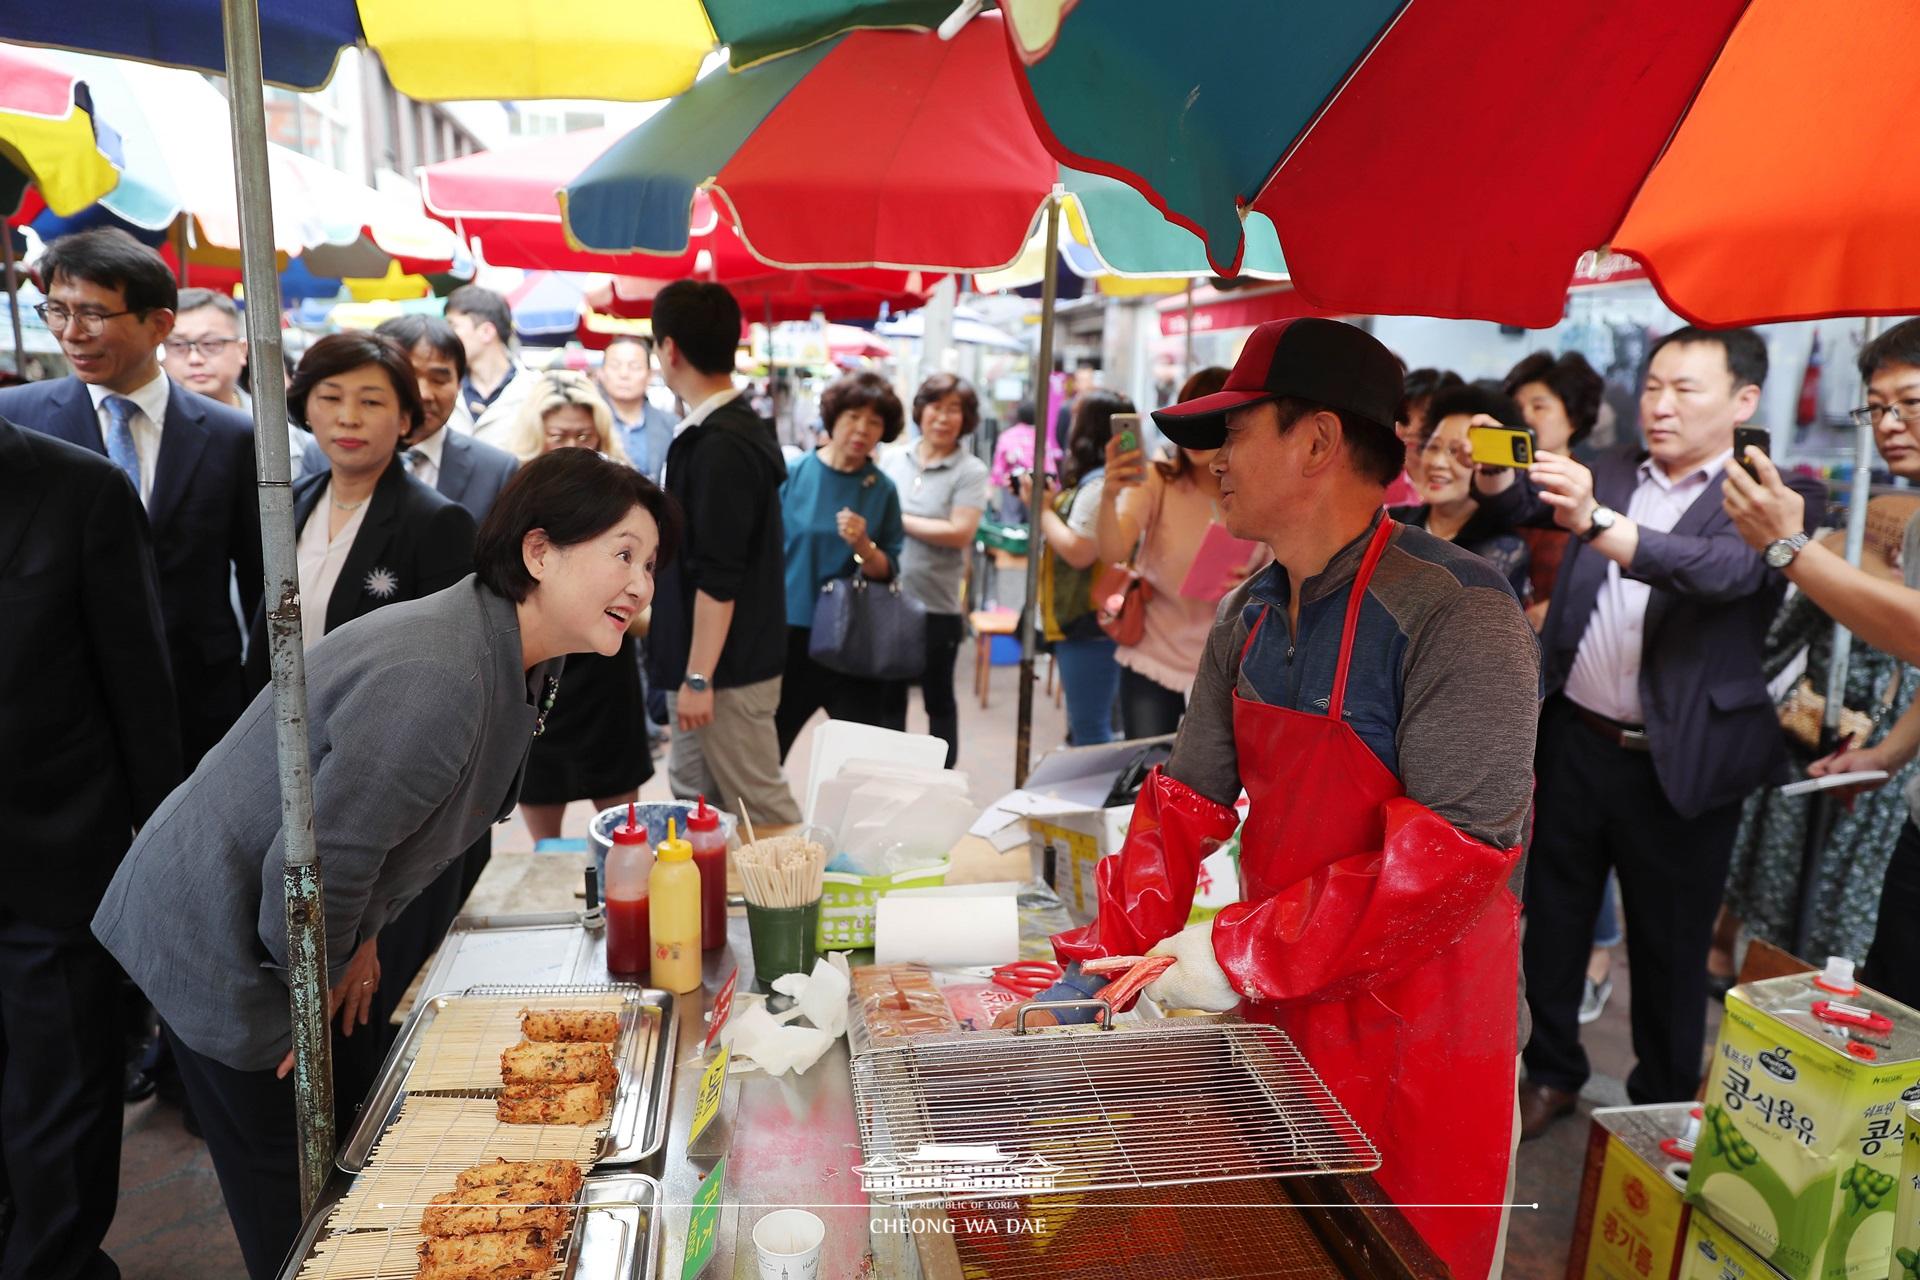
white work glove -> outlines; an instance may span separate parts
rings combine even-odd
[[[1176,962],[1143,992],[1163,1008],[1226,1012],[1231,1011],[1241,1003],[1242,997],[1232,986],[1217,960],[1211,936],[1214,922],[1210,920],[1193,924],[1156,944],[1146,954],[1174,956]]]

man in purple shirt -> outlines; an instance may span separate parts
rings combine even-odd
[[[1760,661],[1765,630],[1784,593],[1785,579],[1744,543],[1721,507],[1720,482],[1732,456],[1734,428],[1753,417],[1767,370],[1767,349],[1754,331],[1682,329],[1658,341],[1649,359],[1639,406],[1648,452],[1640,457],[1598,459],[1591,469],[1569,457],[1544,451],[1522,481],[1509,471],[1478,479],[1483,505],[1522,524],[1557,525],[1576,536],[1561,568],[1542,635],[1544,700],[1535,767],[1537,820],[1524,893],[1527,926],[1522,962],[1534,1028],[1524,1054],[1528,1077],[1520,1096],[1524,1136],[1532,1137],[1573,1108],[1590,1072],[1577,1023],[1589,938],[1609,872],[1617,870],[1631,958],[1631,1013],[1636,1065],[1625,1083],[1635,1104],[1693,1098],[1700,1078],[1707,997],[1705,962],[1743,797],[1783,771],[1786,756]],[[1818,524],[1821,503],[1816,489],[1808,523]]]

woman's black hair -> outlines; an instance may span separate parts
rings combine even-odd
[[[871,409],[881,418],[883,429],[882,442],[892,442],[902,433],[904,414],[899,398],[885,378],[876,373],[864,371],[845,375],[834,382],[822,393],[819,408],[824,429],[830,435],[838,418],[846,411],[863,408]]]
[[[1175,403],[1182,403],[1216,393],[1223,389],[1231,373],[1228,369],[1218,366],[1208,366],[1193,372],[1184,382],[1175,398]],[[1156,460],[1153,465],[1163,479],[1168,482],[1178,482],[1195,469],[1189,451],[1176,447],[1170,460],[1164,461]]]
[[[928,377],[915,393],[911,410],[912,421],[918,426],[926,408],[951,394],[959,397],[962,413],[962,423],[959,435],[963,438],[978,426],[980,416],[978,395],[969,382],[951,373],[939,372]]]
[[[1572,427],[1571,444],[1578,444],[1589,435],[1597,423],[1605,386],[1604,378],[1578,352],[1568,352],[1556,358],[1549,352],[1539,351],[1524,358],[1510,370],[1502,384],[1505,393],[1516,398],[1522,387],[1532,382],[1540,382],[1562,403]]]
[[[309,427],[306,402],[314,387],[322,381],[368,365],[380,365],[395,391],[406,426],[399,435],[400,442],[424,423],[424,411],[409,352],[392,339],[365,331],[348,331],[319,338],[302,356],[286,394],[289,414],[303,427]],[[405,446],[396,442],[396,452]]]
[[[1524,427],[1524,419],[1512,399],[1498,390],[1474,384],[1445,388],[1433,396],[1427,417],[1425,436],[1430,438],[1444,418],[1459,416],[1488,415],[1507,427]]]
[[[421,314],[404,314],[387,319],[374,329],[375,334],[393,339],[411,354],[415,347],[424,345],[452,363],[459,378],[466,379],[468,370],[464,344],[449,323],[440,317]]]
[[[565,448],[546,453],[521,466],[495,500],[479,529],[475,547],[476,572],[481,583],[497,594],[519,603],[526,600],[537,584],[525,565],[523,546],[527,533],[542,529],[552,544],[565,547],[587,542],[615,527],[636,505],[649,513],[660,532],[655,565],[671,560],[680,542],[682,519],[678,502],[642,473],[587,449]]]
[[[1096,389],[1080,394],[1075,403],[1067,444],[1067,456],[1063,468],[1063,483],[1068,486],[1078,485],[1086,476],[1104,465],[1106,446],[1112,434],[1112,418],[1117,413],[1134,413],[1136,408],[1129,399],[1111,391]]]
[[[178,285],[172,272],[158,252],[116,227],[100,227],[59,237],[50,242],[34,265],[48,293],[62,277],[120,291],[126,308],[143,318],[155,309],[175,310],[178,302]]]

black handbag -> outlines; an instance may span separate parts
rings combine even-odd
[[[821,587],[814,608],[808,655],[823,667],[843,675],[885,680],[915,680],[924,673],[926,609],[918,600],[901,592],[898,582],[870,583],[862,574],[830,580]]]

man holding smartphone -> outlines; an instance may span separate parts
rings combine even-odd
[[[1798,536],[1809,524],[1800,494],[1783,482],[1769,459],[1751,459],[1753,475],[1729,473],[1723,489],[1724,508],[1751,548],[1787,561],[1783,573],[1819,607],[1869,643],[1910,663],[1920,663],[1920,568],[1920,516],[1908,523],[1901,552],[1905,588],[1872,576],[1819,542],[1808,543]],[[1920,321],[1908,320],[1887,330],[1863,347],[1857,363],[1867,387],[1867,406],[1854,411],[1854,419],[1872,427],[1882,459],[1895,476],[1920,483]],[[1861,972],[1862,981],[1909,1006],[1920,1002],[1920,932],[1912,924],[1920,914],[1920,782],[1906,791],[1909,812],[1886,870],[1875,933]],[[1920,753],[1920,703],[1916,703],[1874,745],[1845,748],[1812,764],[1807,772],[1815,777],[1868,770],[1897,774]]]
[[[1229,594],[1218,612],[1171,759],[1144,782],[1124,847],[1098,867],[1098,919],[1053,940],[1063,963],[1152,951],[1176,961],[1146,992],[1164,1007],[1242,1012],[1286,1030],[1383,1155],[1378,1181],[1457,1277],[1498,1274],[1509,1191],[1519,1024],[1516,878],[1530,799],[1538,656],[1534,636],[1504,578],[1478,556],[1383,516],[1381,502],[1405,455],[1393,429],[1401,398],[1401,365],[1371,334],[1341,322],[1309,318],[1263,324],[1252,333],[1223,391],[1155,412],[1163,434],[1185,449],[1212,450],[1223,521],[1234,536],[1267,543],[1276,561]],[[1240,825],[1233,803],[1244,789],[1250,800],[1240,853],[1244,899],[1202,924],[1187,926],[1200,860]],[[1073,962],[1054,999],[1100,989]]]
[[[1732,472],[1734,431],[1756,411],[1768,365],[1765,345],[1754,331],[1682,328],[1656,342],[1645,373],[1640,408],[1648,455],[1597,460],[1592,469],[1563,454],[1541,451],[1521,481],[1512,470],[1483,473],[1477,480],[1483,508],[1522,525],[1557,526],[1574,533],[1542,632],[1544,702],[1536,761],[1538,814],[1525,889],[1525,975],[1534,1029],[1524,1055],[1529,1079],[1520,1094],[1524,1136],[1533,1137],[1573,1109],[1590,1072],[1577,1023],[1592,930],[1610,870],[1617,871],[1630,951],[1632,1030],[1636,1061],[1626,1087],[1634,1104],[1690,1100],[1699,1086],[1708,993],[1705,966],[1743,798],[1786,768],[1785,750],[1761,664],[1764,635],[1784,593],[1784,578],[1744,543],[1720,507],[1719,480]]]

